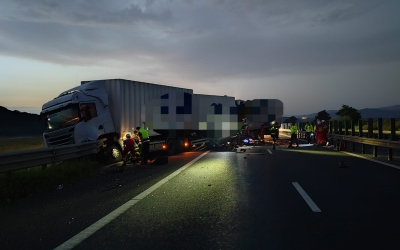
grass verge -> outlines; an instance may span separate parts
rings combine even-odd
[[[0,153],[14,152],[19,151],[36,149],[45,147],[44,142],[42,137],[27,137],[21,138],[23,137],[19,138],[0,138]]]
[[[20,170],[9,173],[0,174],[0,206],[10,203],[16,200],[28,197],[32,197],[37,194],[52,190],[57,190],[58,185],[62,184],[65,188],[66,185],[72,184],[84,178],[96,176],[100,171],[100,170],[103,165],[98,162],[92,161],[64,161],[64,162],[52,164],[45,169],[38,167]]]

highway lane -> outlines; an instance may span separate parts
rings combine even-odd
[[[164,249],[168,248],[183,249],[318,249],[391,248],[399,243],[397,228],[400,218],[398,214],[400,203],[397,198],[400,190],[400,170],[394,169],[327,149],[314,147],[270,150],[265,147],[256,147],[243,153],[221,152],[211,152],[170,180],[79,244],[74,249]],[[92,191],[82,184],[71,187],[70,193],[61,198],[57,192],[30,201],[29,208],[21,208],[24,201],[1,213],[0,221],[5,222],[0,235],[7,249],[52,249],[60,245],[106,215],[204,152],[172,157],[169,166],[152,166],[138,172],[135,178],[129,178],[129,168],[123,173],[108,172],[103,175],[102,186]],[[298,183],[322,212],[314,212],[292,183]],[[112,187],[117,175],[126,177],[121,186],[101,192],[101,188]],[[37,211],[39,204],[44,216],[30,216],[33,210]],[[347,160],[349,168],[338,168],[339,160]],[[70,212],[61,211],[59,205],[68,205]],[[68,224],[72,216],[76,216],[72,223]],[[106,182],[107,178],[114,180]]]
[[[73,185],[64,185],[63,190],[51,192],[16,202],[5,208],[0,209],[0,219],[1,223],[0,232],[0,249],[52,249],[64,241],[67,237],[71,237],[124,203],[135,195],[143,191],[200,154],[196,152],[170,157],[168,165],[156,166],[152,165],[131,167],[130,164],[124,172],[116,172],[113,167],[105,168],[100,176],[88,179]]]
[[[393,246],[398,242],[395,229],[399,218],[395,211],[400,208],[400,204],[392,201],[400,188],[398,184],[399,172],[357,158],[347,159],[350,165],[348,169],[338,169],[338,161],[348,157],[339,153],[327,151],[323,149],[299,149],[270,151],[274,154],[256,155],[221,153],[210,153],[185,172],[155,191],[152,196],[142,201],[82,243],[77,249],[126,249],[130,248],[145,249],[241,249],[341,249]],[[293,186],[293,182],[299,183],[321,209],[322,213],[314,213]],[[390,188],[381,185],[384,179],[390,183]],[[372,185],[376,180],[378,184]]]

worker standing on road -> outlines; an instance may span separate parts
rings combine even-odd
[[[292,144],[294,143],[292,142],[295,142],[298,148],[299,146],[297,138],[297,135],[298,131],[297,127],[294,122],[291,122],[290,133],[291,131],[291,137],[290,142],[288,148],[293,148]]]
[[[277,130],[275,125],[275,121],[274,121],[270,123],[272,124],[271,125],[270,130],[271,136],[273,140],[273,148],[275,151],[275,146],[277,139]]]
[[[325,129],[326,125],[323,123],[326,121],[322,120],[323,121],[317,120],[317,123],[315,133],[316,131],[317,146],[324,146],[326,143],[326,136]]]
[[[321,139],[321,143],[324,147],[327,143],[327,137],[328,131],[328,127],[325,120],[322,120],[321,122],[322,126]]]
[[[137,127],[138,133],[141,140],[142,146],[142,164],[147,164],[148,155],[149,147],[149,143],[150,141],[148,131],[143,128],[139,127]]]
[[[311,142],[311,134],[313,131],[313,126],[309,123],[311,122],[307,122],[305,126],[306,136],[308,144],[312,143]]]
[[[131,154],[133,158],[135,155],[135,141],[132,139],[130,134],[126,134],[126,138],[123,143],[124,147],[124,149],[122,153],[122,156],[123,162],[122,166],[126,166],[126,157],[129,151]]]
[[[249,126],[248,126],[246,118],[243,118],[242,122],[243,120],[243,123],[241,129],[241,134],[245,136],[248,134],[248,130]]]
[[[264,144],[264,140],[265,130],[264,123],[261,123],[259,138],[260,142]]]
[[[318,119],[317,119],[314,132],[315,132],[316,143],[317,141],[316,145],[319,146],[318,142],[321,135],[319,134],[322,132],[321,125],[321,121]]]
[[[279,131],[280,127],[279,123],[275,121],[275,125],[274,125],[276,129],[276,140],[280,139],[279,138]]]

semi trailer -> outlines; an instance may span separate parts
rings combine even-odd
[[[52,100],[44,104],[40,115],[45,120],[46,126],[43,136],[46,147],[76,144],[106,138],[101,153],[113,161],[120,161],[122,156],[123,140],[126,134],[131,133],[139,126],[148,130],[150,138],[150,152],[164,150],[171,154],[185,150],[191,147],[208,141],[231,136],[240,129],[242,117],[250,117],[249,122],[267,122],[280,119],[283,113],[283,104],[278,100],[256,100],[244,102],[237,102],[234,97],[194,94],[192,89],[181,88],[156,84],[120,79],[107,79],[105,80],[82,81],[80,86],[75,87],[63,92]]]

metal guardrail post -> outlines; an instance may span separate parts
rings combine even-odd
[[[351,136],[355,136],[355,123],[352,119],[351,122]],[[352,145],[353,152],[355,152],[355,142],[353,142]]]
[[[391,140],[394,141],[396,140],[396,120],[395,118],[391,118]]]
[[[391,140],[394,141],[396,140],[396,131],[395,122],[395,118],[391,118]],[[392,148],[389,148],[388,156],[388,160],[391,161],[393,160],[393,152]]]
[[[338,120],[335,120],[334,123],[334,134],[338,134]]]
[[[359,137],[363,137],[363,123],[361,119],[358,121],[359,129]],[[361,144],[362,150],[361,148],[362,154],[365,154],[365,144]]]
[[[351,135],[354,136],[355,136],[355,122],[353,121],[351,121]]]
[[[368,138],[374,138],[373,129],[373,119],[369,118],[368,121]],[[373,146],[373,157],[377,157],[377,153],[378,149],[377,146]]]
[[[369,118],[368,121],[368,133],[367,137],[369,138],[373,138],[373,119]]]
[[[383,139],[383,120],[382,118],[378,118],[378,139]]]

